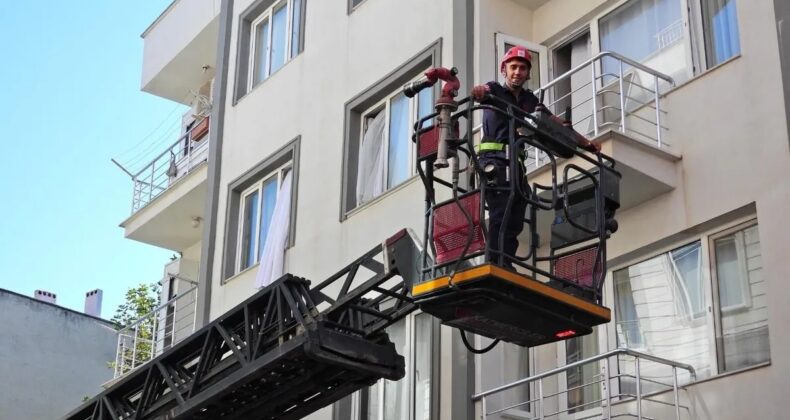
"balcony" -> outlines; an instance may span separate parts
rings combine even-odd
[[[674,189],[679,183],[679,172],[677,165],[681,157],[667,141],[666,109],[662,108],[662,99],[667,91],[675,84],[672,78],[615,53],[602,52],[541,88],[536,94],[543,97],[548,108],[556,115],[571,120],[575,129],[602,145],[602,152],[610,156],[617,162],[616,169],[622,173],[621,190],[621,210],[628,209]],[[528,153],[526,164],[532,182],[546,185],[550,183],[550,157],[533,147]],[[558,176],[565,165],[572,163],[586,169],[591,165],[577,157],[558,164]]]
[[[214,71],[218,38],[219,16],[219,2],[211,0],[174,0],[170,5],[146,30],[142,35],[144,42],[143,64],[141,85],[143,91],[187,105],[192,96],[190,90],[197,86],[202,86],[214,77]]]
[[[693,418],[693,401],[688,388],[696,381],[696,372],[692,366],[624,348],[619,348],[596,356],[570,363],[564,366],[478,393],[472,397],[475,407],[475,419],[538,418],[612,419],[616,418],[677,419]]]
[[[136,173],[131,175],[133,183],[131,209],[132,215],[119,225],[125,229],[125,237],[175,251],[181,251],[201,240],[202,230],[198,228],[203,216],[206,192],[210,118],[206,117],[194,124],[192,128]]]
[[[114,379],[120,378],[154,358],[192,334],[195,330],[196,303],[198,296],[198,290],[197,285],[194,281],[172,275],[167,276],[175,280],[183,291],[170,294],[174,296],[160,305],[152,311],[118,332],[118,339],[116,355],[114,366]]]

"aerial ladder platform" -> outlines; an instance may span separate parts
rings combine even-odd
[[[387,335],[386,328],[418,309],[440,318],[443,324],[460,329],[469,351],[484,352],[501,340],[524,346],[534,346],[590,333],[593,326],[610,321],[610,311],[600,303],[606,262],[606,240],[617,228],[614,214],[619,205],[619,178],[614,161],[599,153],[593,157],[576,149],[568,127],[540,111],[531,114],[493,98],[476,104],[471,98],[455,101],[459,85],[454,69],[429,69],[424,80],[406,86],[403,91],[409,97],[441,80],[445,82],[434,113],[416,122],[414,129],[417,171],[425,186],[425,226],[421,239],[405,228],[318,284],[288,273],[122,379],[66,416],[64,420],[235,419],[299,419],[381,379],[400,380],[405,374],[405,362]],[[474,115],[482,110],[501,113],[511,121],[512,128],[507,150],[541,149],[549,158],[550,185],[529,184],[511,176],[503,186],[489,183],[487,169],[480,166],[473,136]],[[491,242],[503,239],[487,237],[485,190],[499,189],[513,200],[518,194],[529,203],[526,218],[527,250],[525,255],[508,255],[492,250]],[[537,216],[541,211],[552,215],[550,242],[541,243]],[[496,339],[486,350],[471,347],[466,332]],[[509,153],[510,174],[517,173],[518,153]]]

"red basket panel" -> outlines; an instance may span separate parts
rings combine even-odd
[[[480,209],[481,201],[479,192],[463,197],[457,201],[449,201],[433,209],[433,239],[436,250],[436,262],[440,264],[461,258],[465,247],[469,244],[466,255],[485,249],[485,242],[480,221]],[[462,208],[471,218],[472,223],[471,236],[469,221]]]
[[[560,278],[564,279],[582,286],[592,288],[594,279],[600,276],[602,267],[602,263],[595,267],[595,262],[598,255],[598,248],[597,246],[558,258],[554,262],[554,275]]]
[[[421,159],[437,153],[438,149],[439,130],[438,126],[429,126],[424,128],[427,131],[423,131],[419,136],[418,141],[418,158]],[[456,122],[454,129],[454,137],[458,139],[460,131],[458,123]]]

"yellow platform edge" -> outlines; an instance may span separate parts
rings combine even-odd
[[[488,276],[493,276],[499,279],[509,282],[568,305],[578,308],[602,318],[611,320],[611,311],[607,308],[595,304],[574,296],[566,294],[529,277],[506,270],[491,264],[485,264],[456,273],[453,277],[453,284],[459,284],[475,280]],[[412,289],[412,296],[416,298],[422,295],[448,288],[450,284],[450,276],[445,276],[415,285]]]

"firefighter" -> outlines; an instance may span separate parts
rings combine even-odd
[[[470,95],[479,102],[497,106],[494,102],[487,99],[492,96],[518,107],[526,112],[531,113],[538,109],[548,112],[531,90],[527,89],[524,85],[530,78],[532,59],[530,52],[523,46],[514,46],[507,51],[500,61],[500,71],[505,78],[504,85],[494,81],[473,87]],[[485,198],[489,211],[489,222],[488,239],[493,258],[498,256],[500,234],[504,235],[503,253],[514,258],[518,247],[518,236],[523,229],[527,203],[521,194],[516,194],[510,209],[510,215],[506,226],[502,226],[509,197],[509,193],[505,190],[487,189]],[[503,187],[508,185],[506,178],[506,169],[509,165],[505,149],[509,141],[509,121],[505,115],[486,109],[483,116],[483,136],[478,151],[479,164],[486,172],[489,185]],[[594,152],[601,151],[599,146],[578,135],[577,140],[579,147]],[[523,156],[523,149],[517,153],[519,160],[517,179],[524,180]],[[509,259],[505,258],[503,264],[507,269],[513,266]]]

